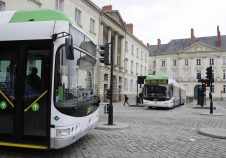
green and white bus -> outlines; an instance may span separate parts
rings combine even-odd
[[[97,125],[99,118],[99,98],[97,97],[96,74],[96,46],[89,36],[85,33],[67,16],[64,13],[48,9],[41,9],[37,10],[32,10],[10,11],[0,12],[0,146],[9,146],[42,149],[56,149],[65,147],[71,144],[86,134]]]
[[[162,75],[150,75],[145,78],[144,92],[143,101],[144,105],[145,105],[149,107],[159,107],[172,108],[176,106],[181,105],[186,103],[186,90],[178,83],[174,80],[169,78],[168,76]]]

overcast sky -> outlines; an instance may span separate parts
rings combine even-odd
[[[160,38],[162,43],[168,43],[171,39],[190,38],[190,32],[191,28],[194,28],[195,37],[213,36],[217,36],[217,24],[220,28],[221,35],[226,35],[226,0],[91,0],[102,9],[102,6],[112,4],[113,10],[119,10],[120,13],[124,21],[128,23],[133,23],[134,27],[134,35],[144,42],[153,45],[157,44],[157,39]]]

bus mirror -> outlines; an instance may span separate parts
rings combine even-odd
[[[66,38],[65,41],[65,45],[66,49],[65,47],[66,55],[67,59],[70,60],[74,60],[74,55],[73,44],[72,39],[68,38]]]

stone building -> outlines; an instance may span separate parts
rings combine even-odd
[[[186,88],[187,92],[187,96],[197,98],[197,87],[201,84],[197,82],[199,78],[206,78],[206,68],[212,65],[213,69],[214,79],[215,81],[213,85],[213,97],[216,98],[226,97],[226,39],[226,35],[221,35],[220,32],[219,27],[217,27],[217,35],[215,36],[202,37],[196,38],[194,34],[194,29],[191,29],[191,38],[183,39],[178,39],[172,40],[166,44],[161,44],[161,40],[159,38],[157,45],[149,45],[150,55],[149,63],[150,61],[149,69],[149,73],[166,74],[177,81]],[[209,88],[207,88],[207,95],[209,92]]]
[[[113,101],[119,101],[123,99],[123,95],[126,94],[131,98],[135,98],[137,89],[137,76],[142,74],[147,74],[148,60],[147,61],[148,55],[148,47],[145,45],[137,38],[133,34],[133,24],[126,24],[123,20],[118,10],[112,10],[112,5],[102,7],[103,14],[101,15],[100,34],[100,43],[105,44],[103,43],[109,42],[107,43],[114,42],[114,76],[113,80],[114,84],[113,93]],[[110,87],[109,83],[110,79],[110,67],[101,64],[99,71],[100,81],[100,95],[103,100],[107,100],[105,95],[106,89]]]

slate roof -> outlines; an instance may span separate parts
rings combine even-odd
[[[179,51],[191,45],[191,39],[189,38],[185,39],[176,39],[172,40],[167,44],[161,44],[160,49],[161,50],[157,50],[157,45],[150,45],[149,48],[149,54],[150,56],[158,54],[174,54],[179,53]],[[222,51],[226,51],[226,35],[222,35],[221,38],[221,47],[217,47],[217,36],[216,36],[203,37],[195,38],[195,43],[197,43],[197,42],[212,46],[213,47],[215,47],[221,49]]]

